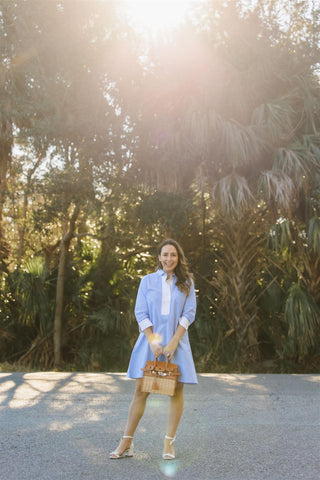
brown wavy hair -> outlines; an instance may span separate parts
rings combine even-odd
[[[173,245],[177,251],[178,255],[178,264],[174,272],[177,278],[176,284],[180,291],[184,293],[188,296],[190,292],[193,280],[194,280],[193,274],[188,270],[188,266],[187,261],[182,248],[176,240],[170,239],[166,239],[159,245],[158,250],[158,255],[160,255],[163,247],[167,245]],[[161,262],[159,260],[157,268],[162,268]]]

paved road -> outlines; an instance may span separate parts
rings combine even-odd
[[[123,429],[135,382],[126,379],[124,374],[42,373],[0,373],[0,480],[159,480],[169,478],[180,480],[320,480],[320,375],[199,375],[199,385],[185,387],[185,410],[178,432],[176,444],[177,460],[170,462],[161,461],[162,439],[165,433],[168,397],[154,395],[149,398],[146,411],[135,435],[135,458],[109,461],[107,453],[115,447]]]

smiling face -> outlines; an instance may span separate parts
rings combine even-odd
[[[178,257],[178,253],[176,249],[173,245],[169,244],[162,246],[161,252],[159,256],[159,260],[162,266],[163,271],[169,275],[169,276],[173,274],[176,267],[177,267],[179,259]]]

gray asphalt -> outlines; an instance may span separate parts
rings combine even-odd
[[[175,444],[177,459],[170,462],[161,460],[163,437],[165,433],[169,398],[158,395],[149,396],[146,410],[135,436],[135,457],[109,461],[108,452],[115,448],[122,433],[134,387],[134,381],[126,379],[124,374],[43,372],[39,373],[0,373],[0,480],[76,480],[80,479],[109,480],[157,480],[169,478],[180,480],[320,480],[320,375],[243,375],[203,374],[198,376],[199,386],[185,385],[185,408]]]

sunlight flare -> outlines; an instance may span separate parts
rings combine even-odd
[[[140,31],[147,30],[157,31],[173,29],[183,22],[190,8],[195,2],[195,0],[122,0],[122,9],[135,29]]]

